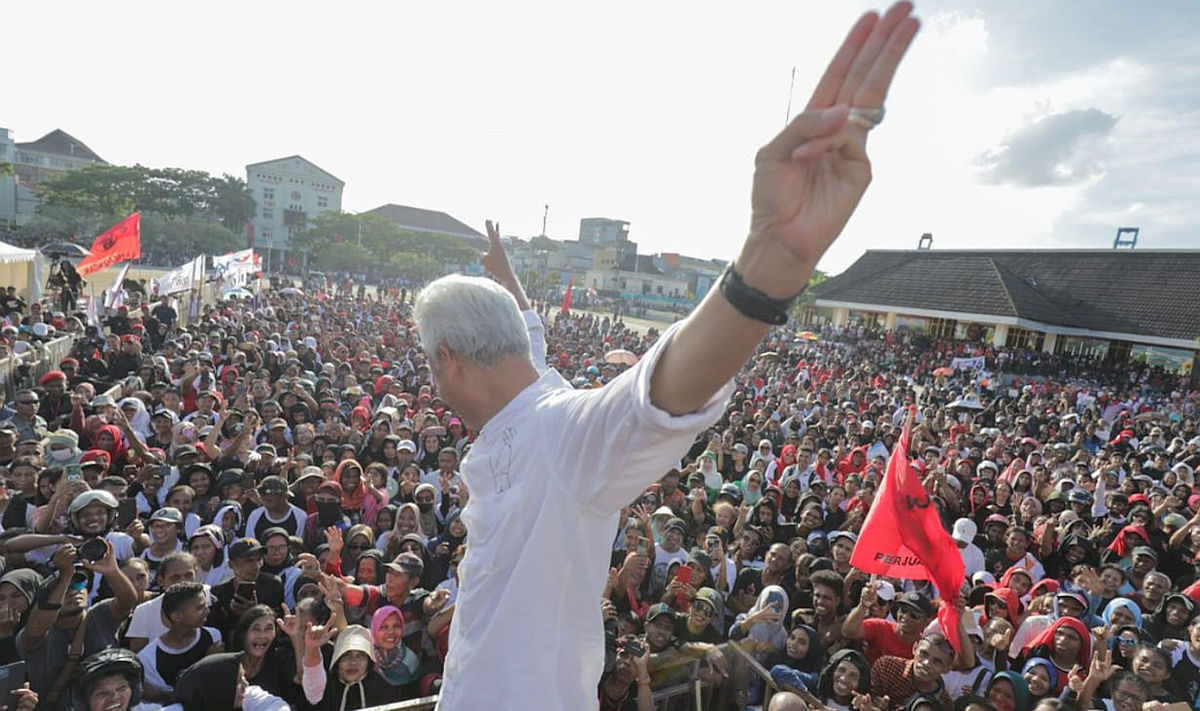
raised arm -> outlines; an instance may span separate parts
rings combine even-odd
[[[546,354],[547,350],[544,327],[540,318],[532,308],[521,284],[511,265],[500,237],[499,223],[494,223],[490,220],[485,222],[489,240],[489,250],[481,259],[483,265],[494,278],[512,294],[522,314],[530,339],[530,353],[538,372],[542,374],[547,368]]]
[[[871,180],[871,167],[865,148],[868,129],[882,117],[870,113],[882,107],[895,70],[919,27],[909,2],[899,2],[882,17],[870,12],[857,22],[826,69],[807,106],[778,136],[757,152],[752,190],[750,230],[733,268],[677,330],[652,375],[650,398],[654,405],[676,416],[693,412],[704,406],[739,370],[771,326],[746,316],[723,294],[734,273],[745,286],[776,302],[771,311],[782,316],[802,291],[818,261],[845,226]]]

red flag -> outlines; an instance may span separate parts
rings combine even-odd
[[[121,262],[140,258],[140,213],[135,212],[96,238],[91,247],[91,253],[76,265],[76,271],[83,277]]]
[[[572,305],[572,292],[574,277],[573,272],[570,277],[566,292],[565,292],[561,306],[562,313],[569,313]]]
[[[893,449],[881,489],[864,522],[850,562],[864,572],[913,580],[931,580],[939,591],[941,602],[938,618],[946,635],[957,651],[960,645],[958,634],[958,610],[950,603],[960,594],[965,575],[963,562],[957,547],[942,525],[935,505],[911,466],[908,455],[911,432],[911,415],[906,421],[901,437]]]

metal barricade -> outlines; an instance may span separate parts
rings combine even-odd
[[[34,387],[44,374],[58,367],[59,363],[70,354],[74,344],[74,337],[63,336],[44,343],[38,342],[29,350],[19,355],[10,355],[0,360],[0,390],[6,403],[13,399],[17,391]]]

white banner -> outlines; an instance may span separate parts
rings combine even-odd
[[[125,303],[127,295],[123,287],[123,283],[127,276],[130,266],[130,262],[125,262],[117,278],[108,290],[105,291],[104,298],[104,307],[111,310],[117,308]]]
[[[949,367],[959,370],[982,370],[986,365],[986,358],[982,356],[970,358],[953,358]]]
[[[191,261],[178,267],[157,280],[157,295],[163,296],[191,290],[196,282],[203,277],[205,256],[201,255]]]
[[[243,250],[213,257],[213,267],[217,277],[224,280],[225,286],[230,287],[243,285],[248,282],[250,276],[260,271],[260,257],[251,249]]]

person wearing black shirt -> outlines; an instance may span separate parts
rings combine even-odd
[[[284,599],[282,580],[277,576],[261,572],[265,550],[260,542],[253,538],[243,538],[234,542],[228,549],[229,566],[234,573],[234,578],[212,588],[213,603],[207,625],[216,628],[226,635],[232,631],[243,614],[256,604],[266,605],[281,615]]]

